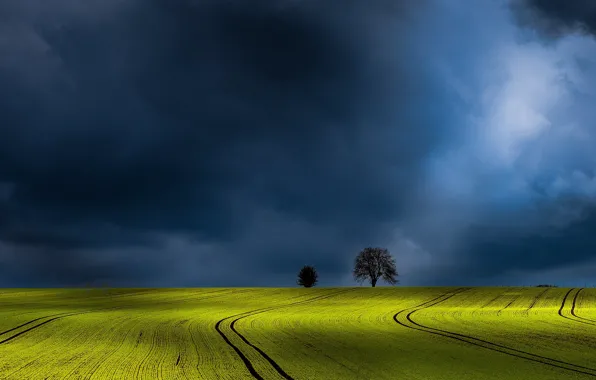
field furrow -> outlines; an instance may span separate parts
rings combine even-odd
[[[532,361],[557,368],[571,371],[577,373],[596,377],[596,369],[575,364],[564,361],[551,358],[499,344],[468,335],[442,329],[430,327],[415,321],[413,317],[417,311],[437,305],[447,300],[468,289],[463,289],[434,299],[420,305],[411,311],[407,309],[398,312],[394,317],[395,321],[402,326],[424,332],[463,342],[504,354],[510,356]],[[402,313],[405,314],[405,320],[398,318]]]
[[[2,291],[0,298],[0,380],[89,379],[145,379],[300,380],[305,379],[345,380],[406,378],[410,380],[443,379],[471,380],[528,378],[547,380],[596,378],[596,289],[586,288],[409,288],[363,288],[310,288],[111,289],[19,289]]]

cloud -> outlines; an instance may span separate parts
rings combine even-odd
[[[575,34],[563,37],[555,43],[545,44],[535,36],[524,35],[514,22],[514,15],[498,4],[464,8],[457,2],[436,12],[436,19],[428,20],[437,35],[445,36],[440,44],[449,49],[433,51],[435,61],[439,62],[444,83],[458,95],[461,113],[454,121],[455,139],[427,157],[424,183],[419,200],[401,221],[402,231],[431,257],[427,264],[417,269],[409,276],[412,283],[442,285],[458,283],[488,284],[493,277],[505,282],[512,270],[547,272],[564,265],[579,265],[593,258],[594,241],[589,232],[593,227],[594,205],[591,187],[594,154],[589,147],[594,137],[592,103],[594,98],[588,84],[595,81],[589,65],[596,51],[592,38]],[[478,28],[478,20],[489,23],[488,27]]]
[[[481,282],[483,278],[504,278],[515,271],[561,273],[552,268],[577,265],[591,259],[594,194],[593,112],[596,51],[593,38],[579,33],[562,34],[548,42],[518,25],[521,12],[538,12],[538,1],[517,9],[493,2],[345,2],[340,12],[330,3],[311,1],[138,1],[46,2],[30,0],[0,5],[0,66],[0,113],[4,127],[0,129],[0,256],[5,284],[64,285],[105,282],[118,286],[294,285],[295,275],[303,264],[315,265],[321,273],[321,285],[351,284],[350,271],[356,253],[365,246],[387,246],[396,256],[404,285]]]
[[[97,276],[94,271],[72,272],[93,259],[83,251],[104,255],[109,251],[120,251],[121,265],[111,264],[96,274],[104,279],[114,267],[114,278],[143,280],[143,265],[136,271],[127,264],[141,254],[137,247],[163,253],[162,261],[169,261],[165,236],[182,236],[202,244],[235,247],[237,262],[251,261],[251,257],[269,257],[280,266],[302,264],[304,254],[333,272],[331,261],[355,243],[343,243],[340,238],[353,233],[353,240],[372,241],[379,223],[394,219],[410,196],[417,180],[419,159],[446,136],[429,129],[441,119],[440,113],[420,115],[422,105],[439,110],[433,103],[432,84],[414,58],[407,45],[405,16],[416,14],[416,7],[363,6],[349,1],[341,12],[317,2],[253,2],[177,1],[168,3],[128,1],[92,2],[85,6],[65,0],[50,6],[29,0],[27,6],[3,4],[5,38],[0,45],[0,54],[7,58],[0,69],[0,109],[5,127],[0,130],[0,182],[11,184],[10,198],[3,197],[0,240],[22,257],[12,265],[25,268],[39,262],[56,269],[56,280],[70,283]],[[332,243],[324,231],[330,230],[340,240]],[[259,217],[270,209],[274,219]],[[285,226],[274,236],[269,232],[277,226]],[[189,248],[187,261],[196,255]]]
[[[555,37],[574,32],[580,32],[593,34],[596,33],[596,5],[591,0],[513,0],[511,3],[513,8],[517,13],[518,20],[525,24],[533,27],[550,36]]]

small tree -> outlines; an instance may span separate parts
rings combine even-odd
[[[369,247],[362,250],[358,255],[355,261],[355,265],[353,273],[355,279],[361,283],[366,279],[368,279],[373,287],[375,287],[378,280],[380,278],[393,285],[399,281],[395,278],[398,274],[396,270],[396,266],[395,261],[389,253],[387,249]]]
[[[309,288],[313,286],[317,283],[318,275],[315,267],[306,265],[308,266],[303,266],[299,273],[298,276],[297,284],[305,287]]]

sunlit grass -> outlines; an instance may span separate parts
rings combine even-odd
[[[572,290],[559,316],[559,311],[568,288],[396,288],[304,288],[108,289],[15,289],[0,291],[0,346],[0,379],[247,379],[262,378],[327,379],[596,379],[596,289]],[[571,311],[574,297],[576,301],[573,315]]]

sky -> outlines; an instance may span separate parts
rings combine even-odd
[[[292,286],[302,265],[314,265],[319,273],[319,286],[355,286],[352,271],[357,252],[368,246],[388,248],[396,261],[401,286],[525,286],[545,283],[563,286],[596,286],[596,40],[596,4],[591,0],[335,0],[171,0],[25,0],[0,3],[0,287],[114,286],[131,287]]]

